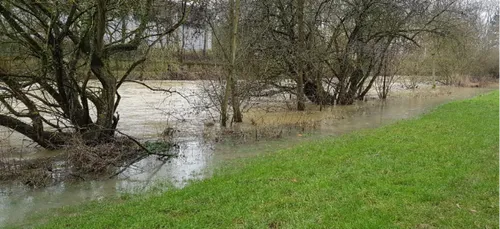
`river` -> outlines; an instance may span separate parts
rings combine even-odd
[[[167,189],[168,185],[159,185],[163,183],[183,188],[189,181],[209,177],[213,168],[231,162],[234,158],[250,157],[258,154],[271,153],[279,149],[293,146],[307,140],[343,134],[357,130],[376,127],[415,117],[429,111],[439,105],[454,100],[468,98],[492,90],[483,88],[465,88],[445,87],[421,89],[417,91],[403,90],[395,90],[394,95],[385,101],[375,100],[360,102],[350,106],[339,106],[325,107],[320,111],[319,107],[310,104],[305,112],[290,111],[284,108],[284,102],[272,106],[260,105],[259,101],[254,101],[255,107],[244,113],[245,118],[244,123],[233,127],[232,132],[239,133],[227,140],[222,136],[214,134],[220,132],[216,124],[212,125],[212,112],[204,109],[202,87],[200,81],[151,81],[147,83],[156,87],[169,88],[180,93],[153,92],[137,84],[124,84],[120,90],[122,101],[118,111],[120,118],[119,130],[142,140],[155,139],[168,127],[178,130],[172,138],[178,145],[179,157],[164,162],[152,157],[138,162],[114,179],[95,180],[76,183],[62,183],[45,188],[31,189],[24,186],[6,185],[0,187],[0,226],[22,222],[27,216],[53,208],[83,203],[128,193],[142,192],[152,187]],[[3,138],[1,147],[26,147],[31,143],[19,135],[4,131],[0,133]],[[42,157],[54,154],[54,152],[30,149],[18,156],[23,158]]]

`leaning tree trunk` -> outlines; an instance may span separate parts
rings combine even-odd
[[[39,145],[44,148],[49,149],[58,149],[67,142],[69,135],[62,133],[43,131],[39,132],[36,128],[17,119],[6,115],[0,115],[0,125],[9,128],[18,132],[31,139]]]

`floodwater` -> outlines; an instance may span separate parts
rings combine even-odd
[[[165,162],[152,157],[138,162],[114,179],[81,182],[77,184],[61,183],[47,188],[31,189],[21,186],[8,186],[0,187],[0,227],[7,224],[20,223],[31,215],[52,208],[77,204],[123,194],[140,192],[152,187],[158,187],[158,183],[167,183],[176,187],[182,187],[192,180],[202,179],[210,175],[213,168],[229,162],[235,158],[247,157],[265,153],[271,153],[277,149],[289,147],[309,139],[342,134],[361,129],[372,128],[392,123],[398,120],[416,117],[446,102],[467,98],[486,92],[490,89],[442,87],[435,89],[421,89],[417,91],[410,91],[396,88],[392,97],[386,101],[374,100],[360,102],[350,106],[324,107],[320,110],[317,106],[310,105],[305,113],[285,109],[286,101],[279,101],[272,105],[262,106],[263,102],[256,98],[252,103],[254,108],[246,112],[243,124],[234,126],[230,132],[237,133],[236,140],[222,140],[223,136],[217,135],[219,129],[216,125],[212,125],[214,112],[207,109],[204,101],[208,97],[203,95],[203,83],[187,81],[152,81],[147,83],[155,87],[168,88],[181,94],[175,93],[153,92],[137,84],[125,84],[120,90],[122,102],[118,111],[120,118],[118,129],[122,132],[142,140],[157,139],[165,129],[169,127],[178,130],[171,139],[178,143],[178,157]],[[2,147],[26,147],[31,143],[18,135],[4,131],[0,134]],[[26,150],[24,154],[14,156],[22,158],[29,158],[53,155],[59,152],[48,152],[41,150]]]

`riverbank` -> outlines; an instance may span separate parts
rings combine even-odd
[[[55,210],[50,213],[59,215],[47,221],[30,221],[44,224],[41,228],[159,228],[236,228],[240,227],[299,228],[321,227],[336,228],[476,228],[498,228],[498,125],[498,91],[469,100],[456,102],[442,106],[419,119],[404,121],[378,129],[362,131],[336,138],[311,142],[289,150],[281,151],[275,154],[242,160],[217,172],[213,178],[196,182],[181,190],[170,191],[160,195],[137,196],[100,202]]]

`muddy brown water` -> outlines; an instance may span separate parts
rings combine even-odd
[[[220,129],[215,125],[211,125],[212,113],[202,108],[204,96],[200,96],[203,87],[199,81],[150,81],[151,85],[178,91],[183,95],[154,92],[135,84],[124,85],[120,90],[122,97],[122,103],[118,111],[121,119],[118,127],[120,131],[144,140],[158,138],[166,127],[171,127],[180,131],[174,134],[173,138],[179,145],[178,151],[180,156],[167,162],[160,161],[153,157],[138,162],[114,179],[81,182],[76,184],[63,182],[51,187],[32,189],[23,186],[7,185],[0,186],[0,227],[11,224],[18,224],[33,214],[51,209],[124,194],[141,192],[153,187],[163,189],[160,184],[167,183],[176,187],[184,187],[190,180],[202,179],[209,176],[213,168],[229,162],[235,158],[250,157],[258,154],[271,153],[279,149],[289,147],[314,138],[338,135],[361,129],[372,128],[421,115],[441,104],[454,100],[468,98],[492,90],[483,88],[466,88],[440,87],[436,89],[424,88],[417,91],[404,90],[396,87],[393,96],[386,101],[372,100],[349,106],[324,107],[320,112],[319,107],[310,105],[307,112],[297,112],[284,109],[275,109],[285,103],[271,107],[261,107],[246,112],[244,124],[233,127],[245,134],[244,141],[227,141],[216,143],[218,137],[212,136]],[[0,148],[14,147],[26,149],[22,154],[10,156],[21,158],[33,158],[51,156],[62,152],[52,152],[28,148],[31,143],[19,135],[3,130],[0,134]],[[269,135],[261,134],[267,131]]]

